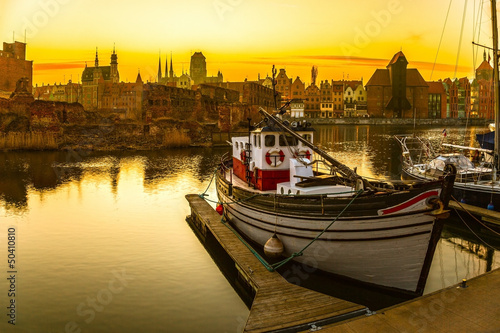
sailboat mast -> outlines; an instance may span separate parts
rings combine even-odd
[[[494,100],[494,106],[495,128],[495,132],[494,155],[494,165],[497,170],[499,169],[499,165],[500,131],[500,119],[499,115],[500,107],[499,88],[498,55],[498,34],[497,19],[496,0],[491,0],[492,29],[493,43],[493,63],[494,67],[493,76]]]

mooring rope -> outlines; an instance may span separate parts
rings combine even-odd
[[[469,230],[472,234],[473,234],[482,242],[487,246],[496,251],[500,251],[500,250],[491,245],[484,240],[472,230],[472,229],[465,221],[457,209],[455,209],[455,211],[460,219]],[[495,233],[499,234],[482,223],[476,218],[467,210],[457,201],[457,202],[462,209],[472,216],[474,220],[478,222],[483,226]],[[453,200],[455,200],[456,202],[456,200],[452,195]]]

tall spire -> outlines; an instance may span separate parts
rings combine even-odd
[[[158,74],[158,81],[159,83],[162,78],[161,62],[161,50],[159,54],[159,59]]]
[[[170,66],[170,70],[169,74],[170,78],[173,78],[174,74],[173,73],[172,56],[172,51],[171,53]]]
[[[98,62],[98,49],[96,46],[96,53],[95,62],[95,66],[96,68],[99,67]]]

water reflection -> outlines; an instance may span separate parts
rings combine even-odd
[[[44,326],[47,331],[60,331],[68,319],[83,322],[74,309],[87,297],[94,295],[108,282],[113,270],[124,268],[137,280],[99,315],[88,331],[97,332],[119,331],[124,332],[155,331],[162,332],[235,331],[248,313],[243,303],[236,300],[217,269],[184,220],[189,211],[184,195],[188,193],[200,193],[205,190],[221,157],[228,149],[192,149],[140,152],[94,152],[87,154],[76,154],[69,152],[0,152],[0,214],[4,224],[21,224],[23,256],[23,315],[26,321]],[[317,129],[316,140],[337,159],[352,167],[357,167],[358,173],[367,176],[397,179],[401,176],[400,149],[392,135],[412,132],[413,127],[399,128],[384,126],[324,126]],[[498,237],[464,216],[472,231],[467,228],[459,217],[455,216],[447,222],[435,255],[425,293],[436,290],[500,266],[500,256],[478,239],[477,235],[494,247],[500,248]],[[366,305],[373,309],[393,304],[399,300],[383,298],[371,290],[351,288],[322,275],[302,274],[311,270],[302,270],[300,274],[288,277],[312,289],[324,286],[331,289],[322,291]],[[464,137],[469,141],[480,128],[467,130],[448,128],[447,141],[463,145]],[[442,140],[442,127],[420,130],[436,142]],[[213,186],[209,197],[215,195]]]

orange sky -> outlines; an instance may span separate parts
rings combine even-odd
[[[134,81],[140,69],[143,80],[155,81],[158,69],[158,57],[160,52],[164,74],[166,57],[172,53],[175,74],[179,76],[183,71],[189,71],[189,58],[194,51],[201,51],[206,55],[208,75],[216,75],[218,70],[222,71],[225,81],[255,80],[259,74],[263,77],[270,73],[273,63],[278,68],[286,67],[289,77],[300,76],[306,83],[310,82],[311,65],[319,66],[318,80],[350,78],[368,80],[377,68],[384,68],[395,53],[402,49],[408,59],[410,68],[418,68],[425,79],[430,80],[433,66],[432,80],[454,76],[471,78],[475,67],[481,62],[483,49],[478,50],[479,59],[474,60],[472,40],[491,46],[490,8],[488,2],[480,9],[481,1],[456,0],[452,2],[437,61],[434,66],[437,51],[450,2],[446,0],[360,0],[356,2],[313,0],[141,0],[3,0],[0,4],[2,15],[0,30],[3,41],[10,42],[14,39],[28,42],[27,58],[34,61],[34,84],[79,81],[85,63],[93,67],[96,47],[98,46],[100,65],[109,65],[111,52],[116,44],[121,81]],[[459,44],[464,8],[466,2],[465,21],[460,51]]]

